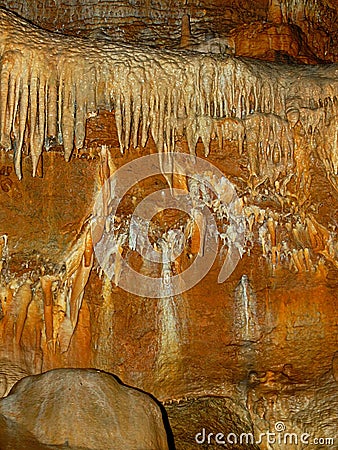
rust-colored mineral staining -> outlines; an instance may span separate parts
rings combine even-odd
[[[20,378],[58,368],[93,368],[117,375],[125,383],[154,395],[165,406],[169,449],[215,448],[286,449],[285,433],[294,433],[292,438],[334,449],[336,445],[337,398],[338,148],[337,4],[327,0],[287,0],[203,2],[147,2],[143,4],[103,2],[0,2],[0,369],[1,449],[46,448],[54,444],[75,447],[85,442],[81,433],[88,433],[88,449],[166,449],[158,411],[153,403],[132,393],[124,408],[109,409],[110,419],[97,425],[118,434],[114,417],[122,417],[121,430],[133,401],[146,429],[137,446],[130,436],[108,443],[106,435],[98,439],[94,429],[81,430],[78,424],[67,441],[67,419],[58,428],[53,418],[58,401],[66,409],[58,371],[46,373],[55,383],[48,390],[44,415],[24,396],[25,411],[36,411],[23,430],[24,415],[13,414],[25,392],[20,384],[9,394],[9,390]],[[73,395],[78,395],[75,379],[90,384],[93,371],[65,371]],[[108,402],[113,380],[100,372],[101,394],[96,407]],[[43,378],[29,377],[25,382],[37,398]],[[82,413],[84,399],[74,396],[72,414]],[[84,417],[95,424],[95,401],[91,403]],[[159,286],[155,295],[143,295],[149,283]],[[204,273],[190,286],[184,276],[190,269],[191,277]],[[213,255],[209,270],[203,271],[210,251]],[[276,435],[276,442],[267,442],[267,431]],[[132,269],[142,278],[132,278]]]

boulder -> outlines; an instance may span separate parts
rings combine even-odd
[[[41,443],[47,445],[65,445],[95,450],[168,450],[168,442],[160,408],[150,396],[142,392],[122,384],[111,374],[92,369],[56,369],[42,374],[27,377],[19,381],[12,389],[8,396],[0,400],[0,414],[28,432]]]

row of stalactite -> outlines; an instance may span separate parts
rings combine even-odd
[[[246,152],[254,187],[269,179],[282,199],[292,195],[288,190],[288,183],[293,176],[297,176],[300,190],[307,190],[310,174],[307,164],[311,151],[315,151],[333,185],[337,186],[338,159],[337,92],[336,66],[320,67],[284,67],[227,57],[216,57],[136,49],[109,44],[104,48],[83,40],[69,39],[39,30],[0,9],[0,144],[6,150],[13,150],[15,168],[18,178],[22,176],[21,162],[23,150],[30,152],[35,175],[43,150],[57,142],[63,145],[66,160],[70,159],[74,148],[79,149],[84,145],[86,118],[101,109],[114,110],[121,152],[130,147],[145,146],[150,133],[160,153],[174,150],[177,137],[185,135],[191,153],[195,153],[197,142],[201,137],[207,156],[211,140],[217,138],[222,149],[226,140],[236,140],[239,154]],[[87,224],[65,258],[64,269],[51,273],[27,273],[18,278],[3,270],[1,274],[1,327],[4,338],[11,336],[15,345],[20,346],[29,308],[31,317],[37,317],[36,346],[47,345],[54,351],[67,352],[79,317],[85,288],[94,263],[92,236]],[[337,266],[338,252],[335,233],[330,233],[311,216],[286,224],[287,238],[282,234],[283,220],[255,206],[245,205],[247,242],[258,240],[263,255],[274,268],[283,267],[297,273],[321,273],[323,257]],[[105,148],[101,150],[100,185],[104,184],[114,170],[114,164]],[[9,257],[7,235],[0,240],[2,264],[6,265]],[[195,244],[197,234],[189,228],[190,250],[198,252],[201,246]],[[125,243],[134,246],[130,230],[118,250],[121,257]],[[174,303],[168,294],[167,302],[171,310],[171,319],[175,316]],[[115,266],[113,282],[119,283],[119,267]],[[161,342],[164,349],[172,343],[169,338]],[[176,337],[174,323],[167,334]]]
[[[0,279],[0,326],[3,343],[11,341],[13,346],[18,349],[22,343],[23,331],[28,318],[37,320],[34,326],[35,345],[38,349],[42,347],[53,353],[67,353],[78,322],[86,287],[91,272],[96,266],[101,278],[104,272],[96,264],[93,251],[93,240],[88,220],[83,226],[78,237],[65,254],[64,260],[52,269],[42,263],[40,269],[29,270],[29,262],[27,270],[19,276],[10,269],[10,255],[7,234],[0,237],[1,272]],[[220,227],[226,222],[225,233],[219,232],[219,239],[223,241],[224,253],[230,247],[232,236],[230,232],[231,226],[237,231],[239,226],[244,226],[245,238],[240,252],[250,254],[254,247],[258,244],[262,255],[270,265],[272,274],[281,269],[296,274],[325,277],[325,260],[338,268],[338,255],[337,230],[329,231],[310,214],[295,214],[291,217],[287,212],[283,214],[244,203],[243,208],[244,224],[238,222],[236,214],[230,210],[226,212],[220,209],[216,200],[213,204],[213,214],[217,217]],[[112,289],[107,290],[107,285],[113,283],[118,286],[122,257],[128,259],[133,252],[141,253],[137,239],[142,224],[138,223],[135,232],[131,217],[120,217],[124,227],[116,231],[116,240],[119,244],[115,250],[119,258],[114,259],[113,277],[103,283],[102,296],[108,304]],[[204,235],[207,231],[204,223],[197,218],[193,221],[189,218],[183,229],[186,236],[184,254],[203,254]],[[170,248],[181,247],[180,243],[175,242],[176,233],[163,232],[158,241],[158,251],[162,252],[162,270],[159,275],[165,277],[165,267],[172,275],[183,271],[180,258],[172,262],[166,256]],[[99,177],[101,185],[109,176],[108,170],[109,158],[106,148],[103,148]],[[201,188],[187,184],[188,191],[194,201],[205,202],[204,194]],[[170,291],[163,290],[163,298],[170,303]],[[96,236],[95,241],[100,240],[100,236]]]
[[[248,151],[250,174],[261,179],[271,178],[274,183],[280,173],[288,171],[294,163],[296,124],[302,124],[305,135],[311,135],[311,145],[315,148],[333,182],[338,171],[337,82],[335,66],[312,67],[280,66],[230,57],[213,57],[209,55],[194,55],[188,52],[177,53],[108,44],[104,46],[39,30],[6,11],[0,9],[0,144],[3,149],[13,151],[15,171],[18,177],[22,177],[22,153],[30,152],[35,176],[44,149],[48,151],[55,143],[63,144],[65,160],[70,160],[73,150],[83,148],[87,118],[101,110],[114,110],[121,152],[131,147],[145,146],[151,133],[159,153],[175,151],[175,142],[181,135],[185,135],[191,153],[195,152],[198,139],[203,141],[206,156],[209,152],[211,139],[217,137],[221,146],[224,140],[238,140],[239,152]]]

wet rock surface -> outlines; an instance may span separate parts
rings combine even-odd
[[[283,431],[312,437],[306,449],[336,445],[337,400],[338,359],[337,355],[338,223],[338,85],[337,62],[337,6],[332,0],[244,1],[172,3],[72,2],[0,1],[0,5],[20,14],[22,18],[0,9],[0,160],[0,395],[6,395],[13,383],[23,376],[60,367],[95,367],[117,375],[126,383],[146,391],[163,401],[170,419],[169,444],[179,449],[197,448],[196,433],[214,433],[253,433],[255,442],[262,433]],[[94,205],[107,180],[122,167],[147,154],[160,154],[163,164],[158,174],[133,186],[115,214],[109,209],[117,191],[112,185],[104,194],[102,224],[91,234]],[[168,296],[168,277],[185,272],[205,249],[208,231],[200,211],[210,209],[218,228],[218,254],[210,271],[196,286],[179,295]],[[226,183],[206,187],[201,181],[207,174],[197,173],[197,180],[178,172],[171,177],[165,171],[167,150],[196,155],[221,171],[234,187],[239,202],[223,205]],[[168,189],[168,183],[183,190],[190,203],[198,206],[191,218],[180,211],[158,211],[148,225],[133,216],[135,207],[155,189]],[[120,288],[126,260],[139,273],[164,280],[159,299],[143,298]],[[19,424],[2,415],[1,450],[40,448],[42,440],[23,427]],[[100,231],[112,232],[116,238],[110,255],[114,276],[106,276],[92,248]],[[15,410],[21,402],[34,416],[39,405],[32,397],[19,396],[16,389],[0,403]],[[240,258],[231,276],[219,284],[219,275],[235,241]],[[163,265],[145,259],[142,237],[147,236]],[[184,235],[183,252],[173,261],[167,261],[172,248],[180,247],[180,233]],[[54,401],[65,398],[61,380],[49,386],[61,394]],[[270,448],[265,440],[248,448]],[[74,402],[74,417],[84,412]],[[239,246],[236,235],[239,228],[244,237]],[[291,443],[280,442],[276,448],[283,450]],[[27,391],[40,398],[31,385]],[[55,431],[67,430],[67,423]],[[36,28],[26,18],[45,29]],[[48,437],[48,419],[44,431]]]

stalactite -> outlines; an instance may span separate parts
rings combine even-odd
[[[40,281],[43,294],[44,302],[44,315],[45,329],[46,339],[47,345],[53,341],[53,303],[52,284],[54,280],[55,282],[55,277],[47,275],[42,277],[41,277]]]
[[[83,147],[87,117],[101,109],[114,110],[121,152],[132,147],[145,146],[150,133],[162,158],[162,171],[171,164],[165,155],[175,149],[176,139],[185,134],[191,154],[196,152],[197,141],[201,139],[207,157],[211,140],[217,136],[220,149],[224,149],[224,140],[237,141],[239,155],[248,156],[254,188],[268,180],[283,195],[288,195],[287,184],[292,177],[298,177],[295,190],[308,190],[310,151],[314,151],[323,163],[329,180],[338,190],[337,65],[312,67],[280,66],[236,58],[164,51],[135,48],[108,43],[104,48],[101,44],[51,34],[37,29],[0,8],[0,145],[6,150],[12,149],[16,174],[21,179],[23,150],[29,149],[36,176],[44,147],[47,151],[53,141],[63,145],[66,160],[70,159],[73,150]],[[58,287],[53,299],[51,275],[41,276],[41,286],[45,302],[44,314],[46,342],[52,341],[63,352],[67,351],[76,328],[85,290],[93,265],[93,243],[100,241],[104,227],[111,193],[107,184],[107,191],[103,190],[103,222],[93,237],[86,227],[70,249],[65,262],[65,275],[58,274]],[[320,269],[319,254],[337,266],[338,253],[336,238],[310,216],[290,226],[289,240],[280,242],[278,221],[267,212],[254,205],[246,208],[250,234],[257,232],[263,255],[275,269],[282,266],[300,274]],[[10,325],[16,344],[20,343],[28,307],[32,297],[30,281],[6,283],[0,287],[0,296],[4,315],[3,330]],[[142,248],[138,232],[141,225],[130,223],[129,234],[122,230],[112,256],[112,279],[118,286],[120,279],[124,246],[127,241],[132,251]],[[203,253],[205,225],[196,209],[196,227],[186,228],[192,254]],[[220,235],[225,245],[232,243],[235,229],[245,229],[228,210],[226,214],[214,205],[217,218],[228,221],[227,232]],[[108,149],[103,147],[100,153],[99,183],[102,187],[115,170]],[[163,317],[175,318],[175,302],[166,287]],[[3,237],[0,243],[3,266],[7,239]],[[167,263],[162,279],[167,279],[172,266]],[[242,255],[246,248],[233,247],[232,251]],[[188,180],[180,179],[178,183],[188,190]],[[164,349],[172,341],[166,337],[162,344]],[[174,328],[163,332],[176,337]],[[224,186],[219,186],[220,195],[225,191]],[[193,189],[189,185],[189,191],[193,199]],[[163,243],[162,256],[167,251]],[[203,204],[209,206],[206,197]]]
[[[224,139],[232,141],[234,140],[238,142],[238,146],[239,154],[241,155],[243,151],[243,145],[245,137],[245,129],[243,123],[244,122],[239,119],[227,117],[220,119],[213,119],[213,129],[214,133],[218,138],[220,151],[223,147],[223,143]]]
[[[108,43],[103,47],[99,42],[70,38],[41,30],[0,8],[0,87],[0,144],[5,150],[14,150],[14,166],[18,177],[22,178],[21,159],[24,145],[29,149],[35,176],[43,149],[48,149],[54,140],[63,144],[65,159],[69,160],[74,148],[80,149],[84,142],[86,118],[100,109],[114,110],[121,152],[130,147],[145,146],[150,132],[160,153],[175,150],[175,140],[183,128],[190,150],[194,154],[198,139],[202,138],[207,156],[212,135],[216,132],[219,139],[237,139],[240,153],[243,148],[244,126],[252,173],[263,179],[272,166],[272,182],[292,160],[292,136],[286,120],[286,106],[299,99],[297,107],[304,127],[313,134],[317,130],[321,135],[328,122],[327,113],[324,120],[322,105],[332,103],[338,87],[335,78],[335,66],[299,68],[295,66],[281,66],[225,56],[198,55],[183,51],[175,52],[143,49]],[[327,167],[332,178],[336,175],[338,165],[335,146],[328,142],[323,144],[331,164]],[[261,164],[254,162],[260,151],[264,153]],[[254,148],[252,143],[255,138],[260,148]]]
[[[263,181],[267,178],[274,184],[280,173],[292,168],[293,164],[293,137],[288,122],[273,114],[254,113],[245,118],[244,123],[246,138],[246,143],[249,156],[251,174],[257,177]]]
[[[35,367],[39,370],[41,363],[40,351],[46,352],[44,356],[50,359],[52,354],[49,352],[66,352],[76,329],[85,289],[93,264],[94,259],[91,232],[88,222],[85,221],[81,231],[66,253],[62,270],[58,265],[53,268],[50,264],[46,265],[42,262],[40,268],[32,271],[28,270],[19,277],[9,270],[7,261],[10,257],[8,247],[8,239],[6,235],[0,237],[0,252],[2,267],[0,278],[0,304],[3,317],[0,317],[0,332],[3,342],[17,350],[19,346],[27,345],[27,338],[35,351],[34,360]]]
[[[111,193],[110,192],[110,183],[106,183],[110,176],[109,153],[109,152],[106,146],[102,146],[100,154],[100,158],[101,160],[99,177],[102,188],[102,192],[103,216],[107,217],[108,213],[108,205],[110,198]]]
[[[189,46],[191,39],[190,19],[189,15],[186,14],[182,16],[181,35],[180,48],[185,48]]]
[[[70,314],[71,322],[74,329],[78,321],[78,317],[82,302],[84,293],[84,289],[88,281],[90,273],[92,268],[93,260],[93,255],[92,255],[88,265],[86,267],[85,259],[84,255],[80,265],[77,270],[75,274],[74,280],[72,284],[72,290],[70,300]]]
[[[85,287],[88,281],[93,264],[94,258],[93,254],[91,230],[87,223],[84,230],[73,247],[66,261],[66,272],[64,276],[64,281],[70,284],[70,288],[67,294],[65,319],[71,320],[70,321],[74,332],[77,323],[78,317],[82,302]]]
[[[20,343],[22,334],[24,326],[26,320],[28,307],[32,299],[32,295],[31,286],[32,282],[29,280],[27,280],[19,287],[15,295],[13,300],[17,307],[17,314],[15,324],[15,341],[18,346]]]

